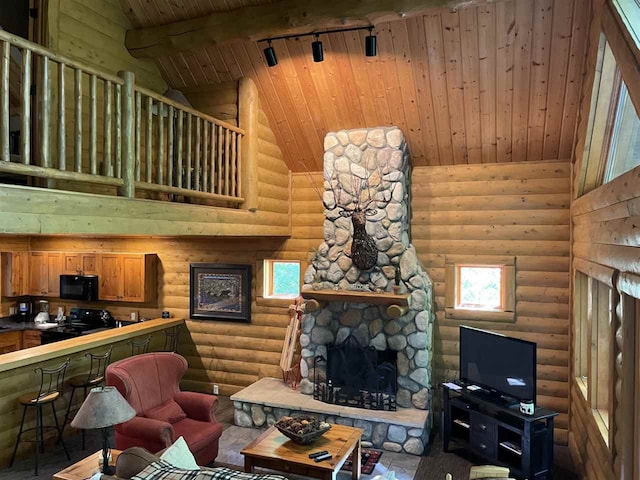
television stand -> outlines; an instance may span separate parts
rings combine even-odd
[[[525,415],[520,412],[518,402],[514,405],[484,391],[480,394],[470,391],[464,386],[459,390],[454,390],[443,384],[442,422],[443,446],[444,452],[450,452],[453,444],[493,464],[508,467],[513,477],[531,480],[548,480],[552,479],[554,418],[557,413],[545,408],[536,408],[533,415]]]

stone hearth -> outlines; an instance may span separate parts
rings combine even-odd
[[[409,409],[401,409],[395,412],[370,410],[326,404],[290,388],[284,384],[282,380],[273,378],[264,378],[230,397],[234,402],[234,422],[237,426],[260,428],[271,427],[280,417],[300,413],[312,414],[322,421],[357,427],[363,430],[363,444],[365,448],[373,447],[395,452],[404,452],[415,455],[421,455],[428,440],[430,419],[430,412],[425,410]]]

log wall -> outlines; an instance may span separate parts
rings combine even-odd
[[[576,260],[582,259],[625,272],[640,274],[640,243],[635,226],[640,219],[640,166],[631,171],[579,198],[572,204],[573,238],[573,255]],[[571,399],[572,414],[570,426],[569,443],[577,469],[588,479],[605,479],[614,478],[614,461],[612,453],[601,434],[589,404],[581,390],[572,378]],[[634,420],[634,415],[632,411],[625,412],[617,411],[615,415],[622,415],[621,425]],[[619,419],[613,419],[617,424]]]
[[[126,31],[133,27],[125,13],[119,0],[84,1],[80,0],[51,0],[48,6],[49,47],[61,53],[113,74],[121,70],[133,71],[136,75],[136,82],[161,94],[167,87],[159,69],[153,62],[132,57],[126,48],[124,42]]]
[[[437,320],[434,335],[434,386],[458,376],[459,328],[462,324],[490,330],[538,343],[538,365],[537,404],[548,407],[560,413],[556,420],[555,442],[566,444],[568,423],[569,369],[569,248],[570,163],[566,162],[537,162],[529,163],[420,168],[414,170],[412,182],[412,240],[434,284]],[[495,322],[466,319],[449,319],[444,316],[445,262],[500,262],[503,257],[515,257],[516,273],[516,322]]]

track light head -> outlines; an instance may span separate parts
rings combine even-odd
[[[377,37],[374,35],[372,33],[373,28],[369,28],[369,35],[365,37],[365,53],[367,57],[372,57],[377,55]]]
[[[273,67],[277,65],[278,63],[277,57],[274,48],[273,48],[270,40],[269,39],[268,44],[269,46],[263,50],[264,54],[267,64],[269,67]]]
[[[315,35],[316,40],[312,43],[312,49],[313,59],[315,63],[322,62],[324,59],[323,49],[323,45],[322,43],[319,39],[319,35]]]

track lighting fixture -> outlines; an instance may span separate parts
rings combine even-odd
[[[321,41],[319,40],[319,36],[317,33],[315,36],[316,40],[312,43],[312,53],[314,62],[319,63],[317,62],[322,62],[324,59],[323,49],[323,45]]]
[[[314,36],[315,40],[312,43],[312,53],[314,62],[322,62],[324,58],[323,44],[319,37],[320,35],[325,34],[354,31],[363,30],[368,30],[369,34],[365,38],[365,54],[369,57],[377,56],[377,37],[373,33],[374,26],[368,26],[364,27],[359,27],[343,29],[327,30],[320,32],[314,32],[299,34],[286,35],[262,39],[257,42],[268,42],[268,46],[263,51],[267,65],[272,67],[278,64],[276,53],[271,42],[274,40],[294,38],[298,38],[308,36]]]
[[[266,61],[268,66],[271,67],[276,66],[278,62],[276,54],[274,49],[272,46],[271,40],[268,40],[268,47],[263,50]]]
[[[377,37],[372,34],[373,27],[369,27],[369,35],[365,37],[365,53],[367,57],[372,57],[377,55]]]

